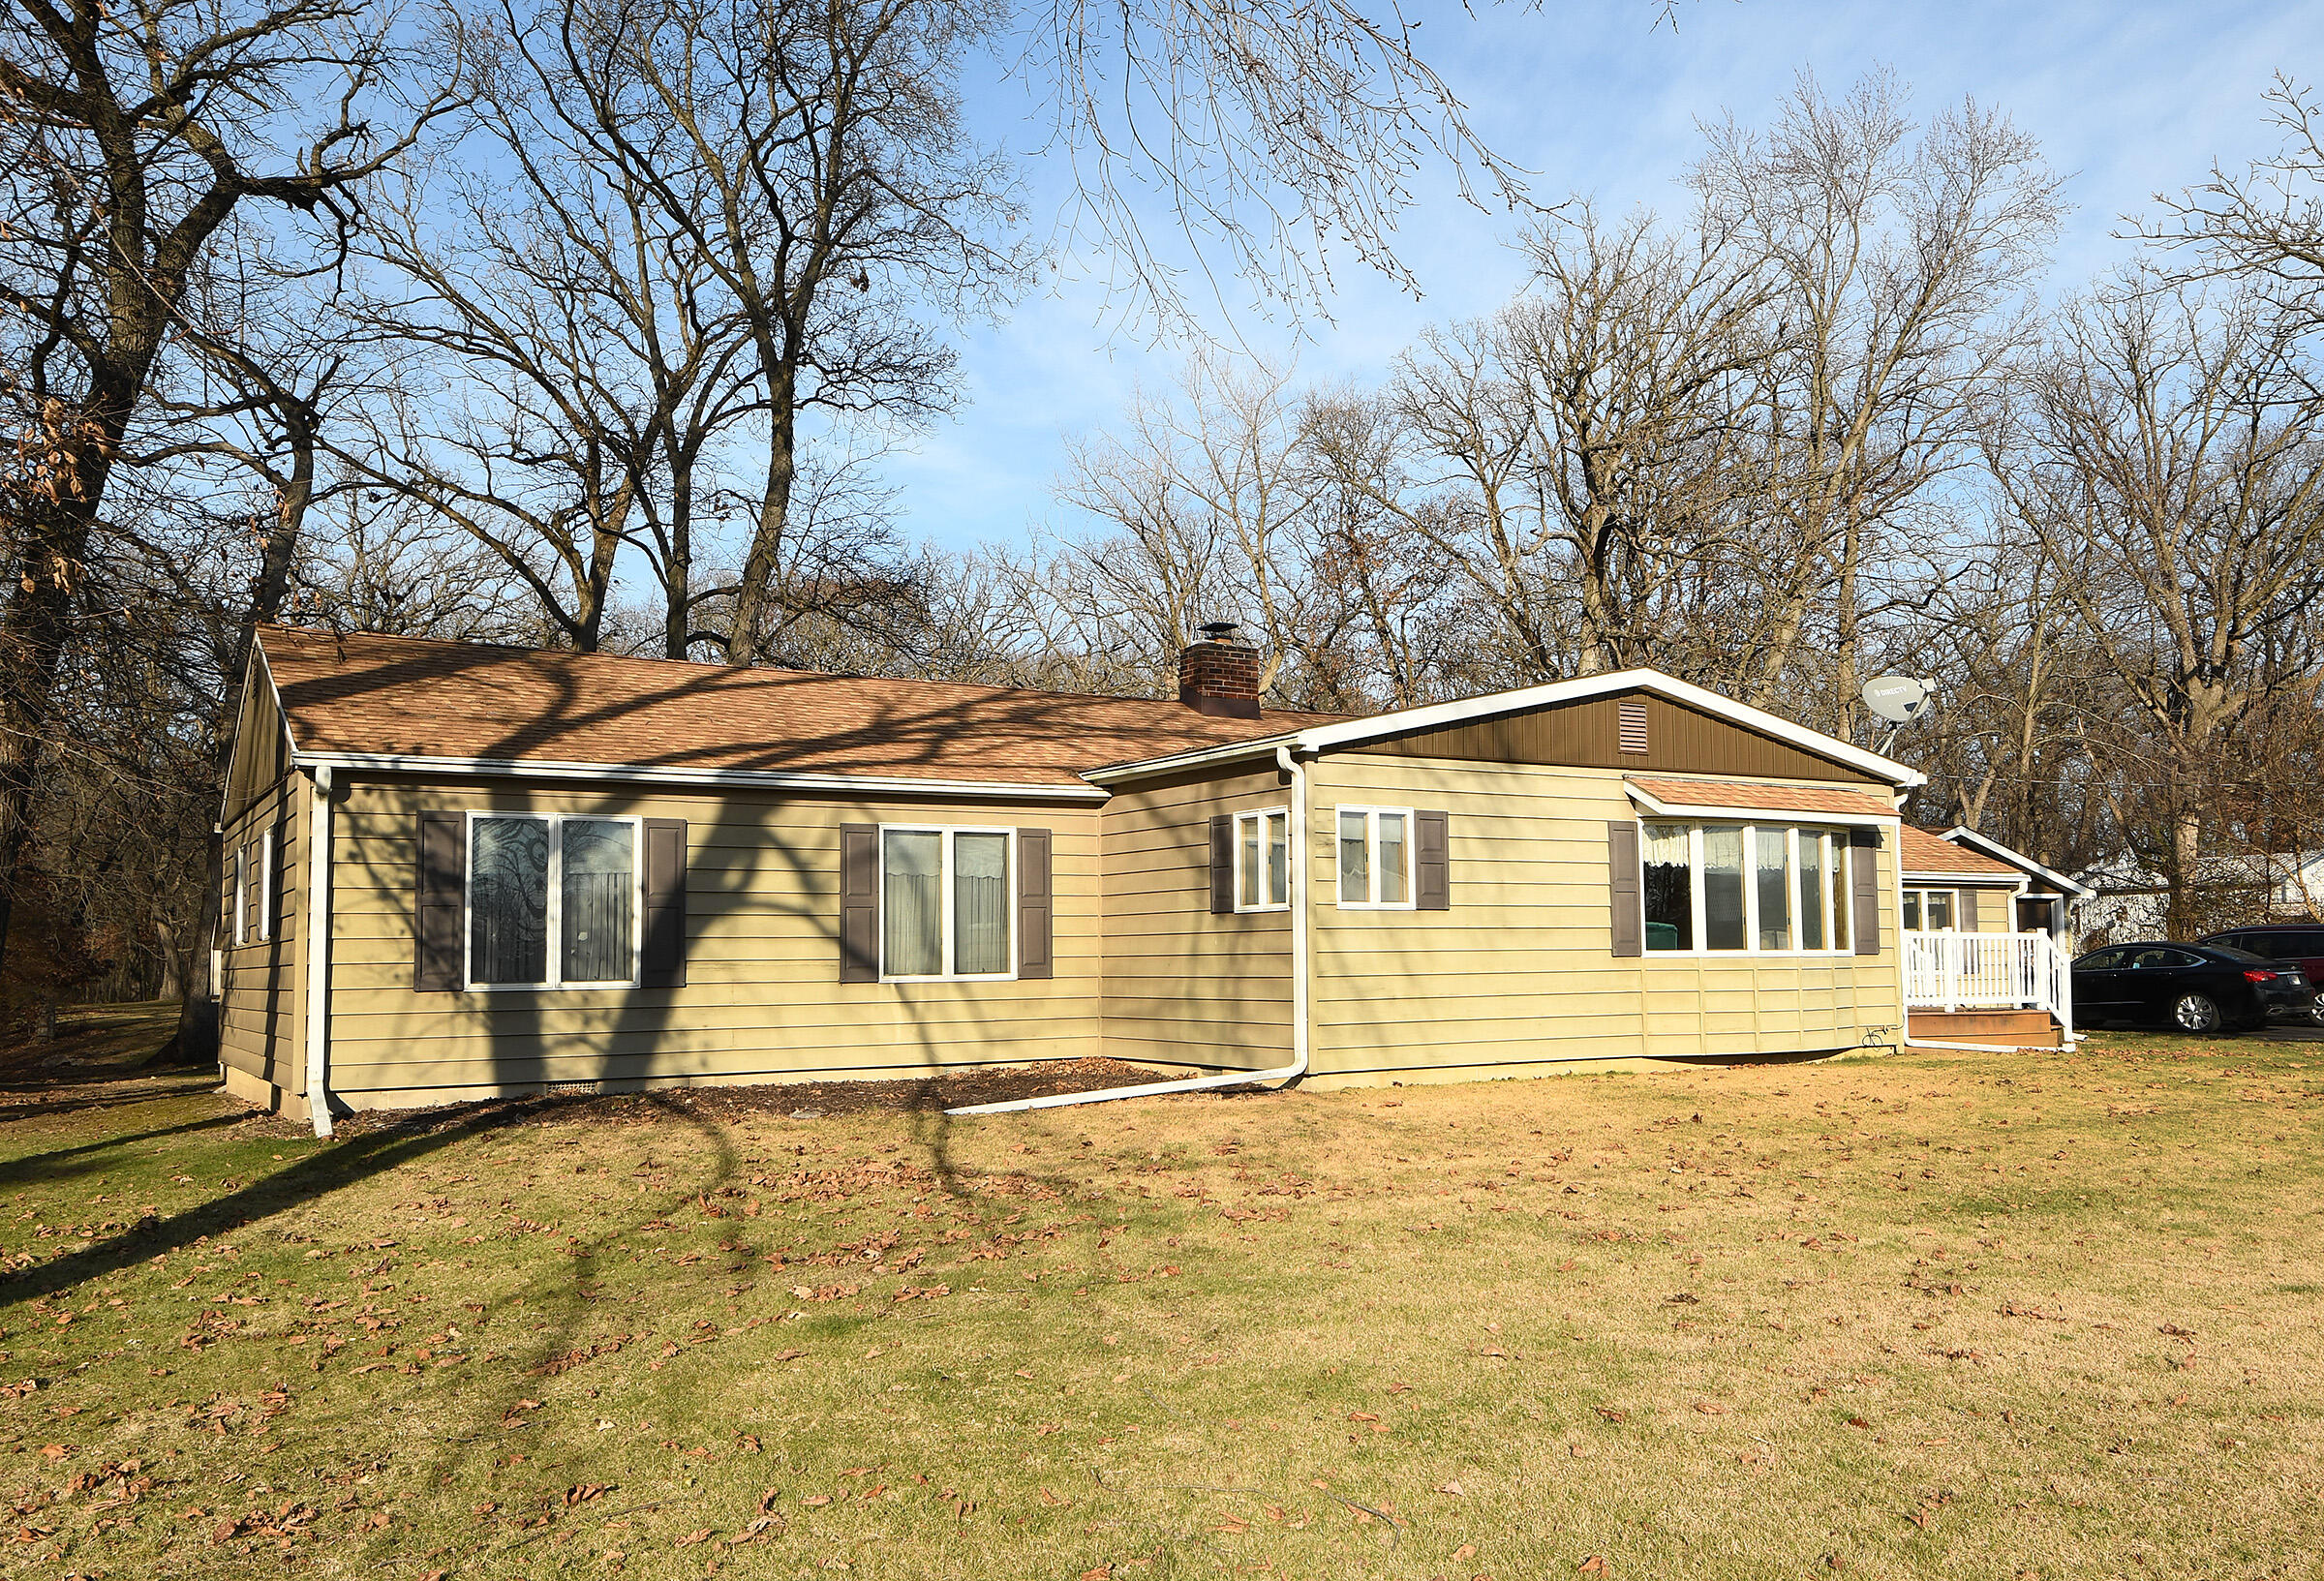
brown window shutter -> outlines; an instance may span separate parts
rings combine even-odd
[[[644,819],[643,927],[639,983],[646,988],[674,988],[686,986],[688,946],[688,825],[685,819]]]
[[[1879,864],[1876,856],[1881,847],[1881,835],[1878,829],[1862,829],[1850,832],[1850,867],[1853,905],[1853,952],[1859,956],[1876,956],[1881,953],[1879,908]]]
[[[1209,867],[1210,910],[1213,915],[1233,914],[1235,908],[1234,870],[1234,830],[1232,814],[1216,814],[1209,821]]]
[[[1415,905],[1418,910],[1445,911],[1450,909],[1449,814],[1441,810],[1420,810],[1415,812]]]
[[[463,928],[466,867],[466,815],[458,811],[428,811],[417,814],[414,892],[414,992],[456,991],[464,986]]]
[[[1964,888],[1957,891],[1959,910],[1957,925],[1960,931],[1973,932],[1979,929],[1979,893],[1973,889]]]
[[[841,827],[841,852],[839,981],[842,983],[866,983],[878,981],[877,920],[878,831],[875,825],[847,824]]]
[[[1607,827],[1611,910],[1611,954],[1618,958],[1642,956],[1643,916],[1637,824],[1632,820],[1608,820]]]
[[[1023,979],[1053,979],[1052,834],[1048,829],[1020,829],[1017,837],[1019,885],[1018,905],[1018,976]]]

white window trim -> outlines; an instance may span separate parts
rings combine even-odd
[[[1290,849],[1290,810],[1287,805],[1237,812],[1233,816],[1233,889],[1236,914],[1247,914],[1289,911],[1290,866],[1298,857]],[[1267,882],[1266,858],[1268,847],[1267,822],[1271,819],[1282,819],[1286,853],[1285,879],[1286,896],[1280,902],[1265,898]],[[1263,899],[1249,904],[1244,903],[1244,826],[1255,822],[1259,829],[1257,847],[1260,854],[1259,891]]]
[[[1687,828],[1694,942],[1685,950],[1662,950],[1643,947],[1646,835],[1647,819],[1640,818],[1637,845],[1639,856],[1638,893],[1641,906],[1641,958],[1649,960],[1834,959],[1853,957],[1852,938],[1847,946],[1836,944],[1835,915],[1851,901],[1851,896],[1841,893],[1839,873],[1849,835],[1845,828],[1813,824],[1769,824],[1657,817],[1650,820],[1657,825],[1682,824]],[[1709,950],[1704,944],[1708,923],[1704,899],[1703,834],[1706,827],[1739,829],[1743,838],[1744,948]],[[1791,945],[1779,949],[1760,949],[1755,838],[1757,831],[1777,828],[1787,831],[1787,895]],[[1823,905],[1823,947],[1809,950],[1799,945],[1798,848],[1801,836],[1829,836],[1819,893]]]
[[[259,841],[260,867],[258,893],[257,937],[261,943],[271,939],[271,924],[274,907],[274,831],[270,828],[261,831]]]
[[[1017,827],[1012,826],[946,825],[915,823],[884,823],[879,825],[875,859],[876,940],[881,983],[1003,982],[1017,980],[1020,960],[1019,909],[1016,900],[1022,882]],[[961,973],[949,971],[921,975],[890,974],[885,961],[886,837],[891,831],[902,833],[933,833],[941,836],[939,863],[940,907],[939,963],[955,959],[957,899],[953,849],[956,835],[1005,835],[1010,899],[1004,908],[1008,936],[1008,967],[998,973]]]
[[[1330,826],[1331,834],[1331,868],[1338,910],[1409,911],[1417,909],[1417,849],[1415,810],[1411,807],[1351,805],[1334,806]],[[1365,815],[1365,836],[1367,858],[1367,895],[1362,899],[1352,900],[1337,893],[1340,886],[1339,821],[1342,814],[1359,813]],[[1400,901],[1377,900],[1381,869],[1378,836],[1379,818],[1383,813],[1401,816],[1404,821],[1406,862],[1405,867],[1406,897]]]
[[[248,848],[246,843],[235,846],[232,854],[232,869],[231,873],[233,900],[232,943],[237,946],[247,943],[248,914],[247,877]]]
[[[1922,927],[1900,929],[1909,932],[1927,934],[1961,932],[1961,889],[1957,887],[1913,882],[1900,888],[1900,920],[1904,897],[1914,896],[1920,897],[1918,908],[1923,922]],[[1927,897],[1932,894],[1942,894],[1949,897],[1948,912],[1951,922],[1944,928],[1931,928],[1925,926],[1928,913]],[[2015,892],[2010,892],[2010,897],[2015,898]]]
[[[461,980],[466,989],[478,992],[627,988],[641,987],[643,927],[645,910],[642,817],[635,815],[474,810],[468,812],[463,830]],[[473,887],[474,829],[477,823],[494,820],[532,820],[551,825],[546,902],[546,948],[544,958],[550,974],[544,981],[530,983],[474,983],[470,976],[473,964]],[[637,895],[632,904],[631,975],[624,980],[565,981],[562,976],[563,824],[569,821],[622,823],[632,826],[632,882]]]

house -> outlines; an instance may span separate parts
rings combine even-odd
[[[2089,893],[2081,886],[1990,837],[1958,826],[1940,835],[1907,824],[1900,828],[1905,988],[1911,1038],[1924,1046],[2055,1047],[2070,1026],[2070,960],[2072,950],[2064,898]]]
[[[1327,1087],[1539,1074],[1609,1058],[1713,1059],[1899,1047],[1903,1032],[1897,799],[1923,776],[1871,752],[1650,670],[1631,670],[1356,719],[1260,709],[1258,654],[1222,628],[1181,654],[1179,700],[1134,700],[270,628],[260,631],[244,689],[224,813],[223,1068],[229,1091],[328,1129],[329,1113],[550,1090],[897,1076],[1100,1052],[1182,1075],[1261,1073]],[[1960,871],[1952,906],[1965,919],[1989,875]]]
[[[2193,885],[2220,926],[2324,919],[2324,851],[2296,850],[2208,857],[2197,866]],[[2165,874],[2125,859],[2089,870],[2073,908],[2076,927],[2099,943],[2169,937],[2170,890]]]

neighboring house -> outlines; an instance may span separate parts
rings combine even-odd
[[[2070,1022],[2070,936],[2065,933],[2060,889],[2080,889],[2013,849],[1959,826],[1940,836],[1907,824],[1899,831],[1903,871],[1900,916],[1905,938],[1905,989],[1912,1037],[1920,1043],[2054,1047]]]
[[[1878,755],[1652,671],[1631,670],[1360,719],[1259,710],[1259,655],[1224,636],[1181,654],[1181,700],[1155,702],[264,628],[247,680],[227,799],[223,1065],[229,1091],[296,1115],[554,1090],[884,1076],[1100,1053],[1179,1073],[1265,1071],[1328,1086],[1542,1074],[1580,1059],[1755,1056],[1897,1047],[1902,1032],[1897,797],[1924,776]]]
[[[2198,867],[2197,889],[2233,897],[2232,916],[2221,919],[2220,927],[2324,918],[2324,852],[2294,851],[2208,858]],[[2083,874],[2088,883],[2073,909],[2077,929],[2102,943],[2168,937],[2169,891],[2162,873],[2125,862],[2094,868]]]

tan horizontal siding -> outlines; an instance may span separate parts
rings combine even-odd
[[[1123,1059],[1177,1065],[1258,1069],[1288,1062],[1292,1047],[1291,922],[1289,911],[1212,916],[1209,909],[1209,820],[1214,814],[1289,806],[1289,794],[1272,766],[1206,782],[1120,789],[1103,811],[1104,1009],[1107,1053]]]
[[[259,939],[254,926],[249,943],[236,944],[232,938],[233,914],[230,900],[222,911],[219,936],[225,975],[220,993],[219,1056],[226,1069],[270,1090],[268,1101],[303,1114],[304,1054],[305,953],[303,921],[308,876],[305,828],[306,781],[286,775],[243,794],[241,811],[223,831],[228,874],[232,875],[234,853],[257,850],[261,832],[271,829],[275,834],[274,877],[265,900],[270,937]]]
[[[1099,1052],[1097,818],[1088,808],[876,801],[744,792],[688,793],[364,779],[350,785],[334,830],[332,1090],[358,1109],[535,1090],[544,1081],[600,1080],[628,1085],[896,1075]],[[681,818],[688,822],[688,981],[683,988],[412,991],[413,851],[421,809],[529,811]],[[840,827],[884,822],[1049,829],[1053,833],[1054,980],[920,984],[839,983]]]
[[[1880,957],[1830,956],[1748,960],[1613,957],[1605,824],[1634,815],[1618,770],[1401,758],[1374,751],[1328,756],[1314,766],[1310,850],[1314,896],[1313,1068],[1321,1081],[1496,1074],[1506,1069],[1554,1068],[1555,1061],[1634,1056],[1682,1057],[1852,1048],[1872,1032],[1892,1039],[1903,1018],[1897,1002],[1892,852],[1883,852],[1881,895],[1885,949]],[[1443,810],[1450,816],[1452,909],[1445,912],[1338,910],[1333,810],[1342,803]]]

